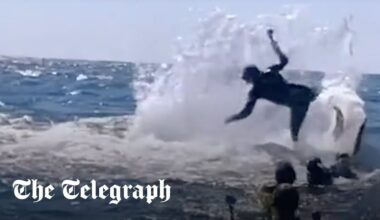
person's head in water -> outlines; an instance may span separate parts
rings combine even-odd
[[[291,163],[287,161],[282,161],[278,163],[277,164],[275,172],[275,177],[276,181],[278,184],[285,183],[292,184],[295,182],[296,178],[296,173]]]
[[[307,178],[309,185],[329,185],[333,184],[332,174],[330,169],[326,168],[322,163],[321,159],[317,157],[315,157],[307,162]]]
[[[253,84],[254,83],[257,81],[261,73],[257,66],[253,65],[252,65],[245,68],[242,77],[242,79],[247,83]]]
[[[312,158],[312,159],[308,161],[307,166],[307,170],[310,172],[319,172],[323,167],[321,159],[319,157],[316,157]]]

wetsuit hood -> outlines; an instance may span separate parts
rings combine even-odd
[[[252,83],[253,83],[258,80],[259,76],[260,76],[261,72],[257,66],[256,65],[252,65],[247,67],[246,67],[243,72],[242,79],[247,82]]]

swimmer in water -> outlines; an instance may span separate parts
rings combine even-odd
[[[281,50],[277,42],[273,37],[273,30],[269,29],[267,32],[269,38],[273,49],[281,63],[270,66],[267,71],[263,72],[257,66],[253,65],[246,67],[241,78],[246,82],[253,85],[253,88],[249,91],[248,100],[244,108],[237,114],[233,115],[226,119],[225,123],[228,123],[246,118],[251,114],[255,105],[257,100],[264,99],[276,104],[289,107],[291,111],[290,122],[291,137],[294,142],[298,142],[298,137],[299,131],[307,113],[310,103],[314,101],[317,95],[317,93],[310,88],[302,85],[288,83],[279,72],[288,64],[288,58]]]

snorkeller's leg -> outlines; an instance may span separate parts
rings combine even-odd
[[[308,87],[301,85],[293,84],[289,84],[290,94],[289,102],[289,106],[291,110],[291,115],[290,120],[292,140],[296,143],[298,141],[298,137],[299,131],[305,118],[310,105],[316,98],[318,94],[312,89]]]
[[[304,104],[302,105],[296,105],[291,107],[290,125],[292,140],[295,142],[297,142],[300,129],[305,118],[309,107],[309,104]]]

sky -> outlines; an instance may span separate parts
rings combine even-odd
[[[338,22],[351,13],[354,17],[354,27],[358,39],[355,46],[361,69],[370,72],[380,72],[380,50],[379,46],[380,30],[376,25],[380,18],[380,14],[376,11],[380,6],[380,1],[376,0],[359,1],[333,0],[310,0],[306,1],[280,0],[251,1],[246,0],[87,0],[0,0],[0,55],[19,56],[105,60],[148,62],[170,62],[173,55],[173,44],[178,36],[187,36],[191,34],[198,20],[216,7],[222,8],[229,13],[235,14],[240,18],[247,21],[254,19],[258,14],[279,12],[284,5],[302,5],[307,7],[316,20]]]

